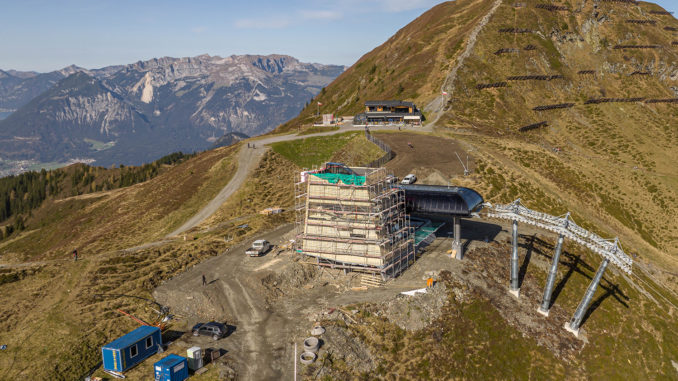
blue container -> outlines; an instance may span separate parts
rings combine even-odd
[[[188,378],[188,366],[186,358],[175,354],[171,354],[154,364],[155,381],[182,381]]]
[[[102,347],[103,369],[121,373],[136,365],[157,352],[162,343],[161,333],[160,328],[151,326],[142,326]]]

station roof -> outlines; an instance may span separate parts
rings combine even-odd
[[[111,349],[121,349],[126,348],[140,341],[154,333],[156,331],[160,332],[160,328],[153,326],[147,326],[143,325],[121,337],[104,346],[104,348]]]
[[[415,107],[414,103],[406,101],[396,100],[373,100],[369,101],[366,101],[364,105],[368,107],[372,106],[376,106],[399,107]]]
[[[187,360],[186,358],[175,354],[170,354],[164,358],[154,364],[154,366],[161,366],[166,368],[170,368],[182,362]]]
[[[407,185],[398,184],[397,186],[404,190],[407,201],[408,207],[411,213],[434,214],[457,216],[469,216],[483,205],[483,198],[476,191],[469,188],[450,186],[424,185],[417,184]]]

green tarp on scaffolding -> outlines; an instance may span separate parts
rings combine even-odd
[[[430,226],[424,226],[420,228],[415,231],[415,246],[416,246],[424,240],[430,235],[436,232],[444,223],[435,223]]]
[[[366,179],[365,176],[353,175],[344,174],[326,173],[313,173],[312,175],[320,178],[327,181],[332,184],[335,184],[340,181],[347,185],[353,185],[362,186],[365,182]]]

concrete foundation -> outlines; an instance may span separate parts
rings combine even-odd
[[[566,324],[565,322],[564,329],[567,331],[571,333],[576,337],[579,338],[579,328],[573,329],[568,321]]]

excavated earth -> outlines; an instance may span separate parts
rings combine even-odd
[[[321,346],[318,358],[326,360],[329,354],[333,361],[344,361],[360,372],[369,372],[375,368],[376,360],[365,344],[353,336],[347,326],[356,323],[356,318],[362,309],[386,318],[405,330],[414,331],[424,328],[436,320],[450,297],[461,303],[480,293],[492,303],[507,322],[565,361],[569,361],[585,344],[585,331],[582,339],[577,339],[562,329],[562,322],[569,318],[569,313],[555,305],[550,310],[552,318],[544,319],[535,309],[540,298],[541,284],[524,275],[519,300],[507,292],[508,277],[509,235],[506,226],[485,221],[465,220],[463,224],[468,246],[465,258],[460,262],[449,257],[451,242],[445,225],[434,242],[422,251],[417,261],[399,277],[378,288],[361,288],[361,275],[317,267],[294,253],[281,248],[293,237],[293,225],[285,225],[260,236],[276,245],[265,256],[253,258],[244,255],[245,245],[237,246],[164,283],[154,291],[154,297],[160,304],[168,306],[186,332],[196,323],[211,320],[225,322],[230,327],[230,334],[216,343],[207,338],[188,338],[184,345],[216,346],[225,349],[228,364],[232,366],[240,379],[253,380],[289,378],[293,374],[294,343],[300,355],[303,341],[317,322],[334,321],[321,337]],[[539,268],[530,271],[547,271],[549,263],[546,256],[530,253],[534,240],[542,239],[528,227],[521,229],[521,244],[529,253],[523,265],[523,275],[527,266]],[[428,293],[405,297],[401,292],[425,287],[427,278],[441,279],[443,273],[447,281],[437,283]],[[327,371],[322,363],[314,377],[325,375]],[[202,274],[207,278],[207,285],[202,286]]]

